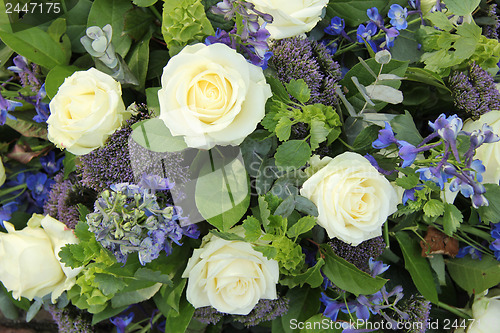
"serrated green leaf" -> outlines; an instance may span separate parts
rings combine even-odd
[[[323,272],[330,281],[338,287],[356,295],[364,294],[365,295],[372,294],[380,290],[387,280],[380,277],[373,278],[367,273],[360,270],[355,266],[335,254],[329,245],[322,245],[321,248],[324,253],[325,251],[325,264],[323,267]]]
[[[421,256],[421,248],[417,241],[411,238],[407,233],[401,231],[396,233],[396,238],[401,248],[404,257],[405,267],[410,274],[414,283],[418,290],[422,295],[436,305],[438,301],[438,296],[430,266],[426,259]]]
[[[417,175],[413,173],[414,174],[405,175],[396,179],[395,181],[397,185],[403,188],[408,190],[413,188],[417,185],[419,184],[419,178]]]
[[[445,13],[440,11],[430,13],[426,14],[426,18],[428,18],[432,23],[436,27],[445,31],[449,31],[455,28],[454,27],[453,25],[449,20]]]
[[[98,287],[103,293],[103,294],[107,296],[116,294],[119,291],[123,289],[127,286],[127,283],[122,279],[113,275],[101,273],[94,273],[94,282],[97,283]]]
[[[286,117],[281,117],[276,125],[275,130],[276,135],[280,141],[285,141],[289,139],[291,132],[291,128],[293,124],[293,123],[290,119]]]
[[[447,9],[455,15],[460,16],[466,16],[470,14],[477,8],[480,3],[480,0],[469,0],[465,1],[461,0],[447,0],[446,5]]]
[[[254,242],[258,240],[262,235],[263,233],[262,234],[261,224],[259,220],[252,216],[248,216],[243,223],[243,226],[245,230],[245,237],[246,241],[250,242]]]
[[[71,245],[69,244],[63,247],[62,247],[58,254],[60,258],[60,261],[68,267],[75,268],[82,266],[82,262],[74,259],[73,252],[71,249],[71,246],[75,246],[76,245]],[[81,251],[83,257],[83,248],[82,250],[81,247],[77,246]]]
[[[430,217],[434,217],[441,216],[445,211],[445,207],[444,203],[440,200],[434,199],[430,199],[430,200],[426,202],[423,208],[424,213],[428,216]]]
[[[303,166],[308,161],[311,156],[311,149],[309,145],[305,141],[301,140],[292,140],[285,142],[279,146],[276,152],[275,157],[276,166],[281,167],[292,167],[297,169]]]
[[[473,259],[469,256],[462,258],[457,258],[446,260],[446,265],[453,280],[463,289],[470,293],[478,294],[483,292],[485,290],[495,286],[500,283],[500,263],[494,257],[483,255],[482,260]]]
[[[214,229],[209,232],[220,238],[229,241],[245,241],[245,238],[242,237],[236,234],[229,232],[222,232]]]
[[[311,92],[306,83],[303,79],[299,79],[299,80],[292,79],[289,83],[286,83],[286,89],[288,93],[302,103],[306,103],[310,98],[310,94]]]
[[[261,195],[258,199],[259,213],[261,221],[266,229],[269,224],[269,218],[271,214],[268,203],[265,196]]]
[[[263,246],[254,246],[253,248],[257,251],[261,252],[266,258],[270,259],[274,259],[276,256],[278,252],[278,250],[274,247],[270,245],[265,245]]]
[[[324,142],[327,138],[328,135],[330,131],[325,125],[326,124],[322,121],[316,120],[312,120],[311,125],[311,129],[310,131],[311,137],[310,141],[311,149],[314,150],[318,148],[320,143]]]
[[[453,236],[453,234],[457,229],[460,225],[463,220],[463,216],[459,209],[455,205],[451,204],[445,203],[444,208],[443,222],[444,232],[449,236]],[[424,208],[425,210],[425,205]]]
[[[290,227],[287,232],[287,236],[291,238],[294,238],[302,234],[307,232],[313,228],[317,223],[316,218],[311,216],[307,216],[300,218],[297,222]]]
[[[306,272],[290,277],[284,279],[280,281],[282,285],[286,285],[290,288],[294,288],[298,286],[302,287],[305,283],[309,284],[312,288],[316,288],[320,286],[324,281],[324,279],[321,273],[321,269],[324,264],[324,260],[320,257],[313,267],[309,267]]]

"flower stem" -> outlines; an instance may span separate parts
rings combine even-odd
[[[471,316],[468,314],[463,310],[449,305],[440,301],[438,301],[437,306],[438,306],[460,317],[466,319],[471,319]]]

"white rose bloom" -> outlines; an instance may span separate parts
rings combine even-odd
[[[265,114],[265,104],[267,99],[272,96],[270,87],[266,82],[261,68],[247,62],[245,58],[226,45],[218,43],[207,46],[203,44],[187,46],[178,54],[170,59],[164,69],[161,80],[162,86],[158,93],[160,108],[160,117],[174,136],[183,136],[188,147],[209,149],[216,145],[239,145],[245,137],[252,133]]]
[[[397,193],[388,180],[375,169],[365,157],[355,153],[347,152],[333,158],[325,157],[321,160],[313,156],[311,169],[314,173],[303,185],[300,194],[311,200],[318,208],[318,224],[325,228],[330,238],[337,238],[354,246],[364,241],[381,235],[381,227],[390,215],[396,211],[399,200]]]
[[[184,279],[189,277],[186,294],[187,300],[196,308],[207,306],[212,306],[220,312],[232,314],[246,315],[253,309],[260,299],[277,299],[276,285],[279,278],[279,267],[277,261],[268,259],[259,252],[253,249],[252,244],[241,241],[227,241],[210,234],[206,238],[207,242],[199,249],[195,249],[183,274]]]
[[[48,215],[33,214],[26,228],[16,231],[11,223],[3,222],[8,233],[0,233],[0,280],[8,290],[12,292],[14,298],[26,297],[31,300],[35,297],[42,297],[50,293],[53,304],[63,291],[68,290],[75,284],[75,278],[82,268],[74,269],[65,266],[60,260],[58,253],[64,245],[78,242],[71,229],[69,229],[62,223]]]
[[[472,306],[472,313],[475,320],[468,328],[467,333],[487,333],[498,332],[498,328],[500,327],[500,294],[498,289],[496,290],[489,290],[490,297],[482,296],[476,297],[476,298]]]
[[[65,80],[52,100],[49,105],[51,114],[48,120],[48,139],[60,148],[65,148],[70,152],[76,155],[84,155],[97,148],[103,146],[107,138],[114,132],[123,125],[124,121],[130,117],[130,112],[126,111],[121,96],[121,85],[110,76],[93,68],[86,71],[77,71]]]
[[[488,183],[499,184],[500,178],[500,142],[493,143],[483,143],[476,151],[474,158],[481,160],[485,167],[485,171],[483,174],[483,179],[482,183]],[[500,135],[500,111],[491,111],[485,114],[484,114],[476,121],[466,121],[463,127],[463,130],[469,132],[482,129],[483,124],[488,124],[492,129],[495,134]]]
[[[6,179],[5,169],[1,158],[0,156],[0,185],[1,187],[4,183]]]
[[[253,3],[256,9],[262,12],[272,15],[273,19],[272,23],[265,26],[269,32],[272,39],[281,39],[296,36],[309,31],[313,29],[320,20],[323,9],[328,3],[328,0],[248,0]]]

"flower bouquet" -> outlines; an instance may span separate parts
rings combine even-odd
[[[500,56],[500,9],[495,1],[458,0],[342,0],[222,0],[77,0],[6,1],[0,7],[0,283],[0,308],[5,320],[32,320],[39,311],[50,312],[60,332],[473,332],[498,332],[500,300],[500,93],[497,88]]]

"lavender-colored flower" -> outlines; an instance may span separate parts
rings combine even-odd
[[[16,107],[21,107],[23,103],[5,99],[0,93],[0,126],[5,124],[7,118],[14,120],[18,119],[8,112],[13,111]]]
[[[337,16],[336,16],[331,19],[330,25],[327,26],[324,30],[325,33],[332,35],[339,35],[344,31],[345,25],[345,21],[339,17]]]
[[[405,319],[400,317],[399,320],[402,320],[403,323],[411,323],[411,325],[406,325],[403,327],[410,327],[406,333],[425,333],[427,329],[429,316],[431,307],[431,302],[420,296],[412,295],[407,301],[403,301],[399,309],[409,316]]]
[[[389,269],[391,265],[387,265],[385,264],[381,261],[377,261],[372,258],[370,258],[369,261],[369,266],[371,273],[372,277],[375,277],[383,273]]]
[[[495,223],[497,224],[492,224],[491,236],[495,239],[494,240],[490,245],[489,248],[494,251],[494,255],[497,260],[500,261],[500,223]]]
[[[477,259],[481,260],[482,258],[482,254],[479,250],[474,247],[470,245],[459,249],[458,254],[455,256],[458,258],[462,258],[468,255],[470,255],[472,259]]]
[[[48,310],[52,316],[54,320],[58,326],[58,331],[68,333],[93,333],[95,332],[94,328],[91,324],[92,320],[92,316],[90,313],[82,311],[75,307],[69,304],[63,308],[59,308],[55,305],[49,305]]]
[[[261,323],[266,321],[270,321],[282,316],[288,312],[289,306],[289,300],[285,297],[279,297],[274,300],[262,299],[261,298],[252,311],[247,315],[233,315],[233,319],[238,322],[243,323],[247,327],[255,326]]]
[[[32,62],[31,69],[28,63],[28,59],[20,55],[14,57],[13,62],[15,66],[11,66],[7,68],[9,70],[19,75],[20,80],[23,87],[31,87],[33,92],[38,92],[40,88],[41,84],[37,77],[40,72],[40,67]]]
[[[201,322],[202,323],[209,325],[210,324],[214,325],[218,323],[224,316],[224,314],[219,312],[215,309],[209,306],[204,307],[196,308],[193,315],[193,318]]]
[[[493,20],[494,24],[489,24],[484,26],[483,29],[483,35],[490,39],[498,40],[499,34],[498,36],[498,31],[500,27],[500,20],[497,14],[497,4],[489,4],[488,9],[487,16]]]
[[[71,179],[64,180],[64,173],[59,173],[54,178],[55,182],[52,186],[49,194],[44,206],[44,214],[48,214],[63,223],[69,228],[74,229],[79,220],[79,214],[77,205],[70,204],[70,197],[74,191],[75,185]]]
[[[408,15],[408,12],[406,8],[404,8],[397,4],[392,4],[389,9],[388,16],[391,19],[390,22],[395,28],[399,30],[406,29],[408,25],[406,19]]]
[[[334,253],[340,257],[353,264],[358,268],[370,274],[371,271],[369,262],[371,258],[376,258],[380,256],[384,250],[386,245],[382,237],[376,237],[360,243],[358,246],[353,246],[335,238],[330,240],[328,243],[331,247]]]
[[[293,79],[297,80],[302,79],[306,82],[311,92],[311,98],[307,104],[321,103],[326,105],[335,106],[337,102],[337,98],[335,90],[341,77],[340,67],[338,63],[334,61],[331,54],[322,44],[297,37],[276,40],[269,49],[274,55],[270,62],[275,69],[280,82],[287,83]]]
[[[410,166],[415,161],[417,154],[422,150],[417,148],[413,145],[405,141],[399,139],[398,144],[399,151],[399,155],[403,160],[402,167],[404,168]]]

